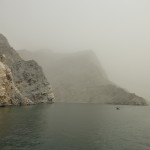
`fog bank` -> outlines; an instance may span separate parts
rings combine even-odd
[[[94,51],[99,58],[108,76],[111,80],[132,92],[134,92],[150,100],[150,71],[149,67],[150,61],[149,57],[150,55],[150,27],[150,1],[146,0],[105,0],[31,0],[22,1],[18,0],[0,0],[0,15],[1,21],[0,25],[1,33],[5,35],[15,49],[27,49],[31,51],[47,49],[59,52],[70,52],[89,49]]]

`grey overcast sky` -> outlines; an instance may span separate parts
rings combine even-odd
[[[150,100],[150,23],[150,0],[0,0],[0,32],[6,36],[12,46],[16,49],[26,49],[30,50],[45,49],[49,49],[60,52],[65,51],[76,51],[90,49],[94,51],[100,59],[103,66],[110,79],[131,92],[134,92]]]

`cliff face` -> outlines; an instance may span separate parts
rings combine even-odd
[[[4,64],[4,63],[0,61],[0,106],[9,105],[23,105],[21,104],[25,105],[32,104],[34,103],[29,99],[23,96],[20,92],[16,87],[14,83],[13,76],[12,78],[12,73],[8,66]]]
[[[0,54],[5,54],[6,58],[6,63],[10,68],[12,64],[13,66],[13,62],[14,63],[18,61],[22,61],[20,60],[24,61],[23,60],[19,55],[9,44],[7,39],[1,34],[0,35]]]
[[[28,61],[24,61],[19,55],[9,44],[6,38],[1,34],[0,35],[0,55],[4,54],[6,57],[6,61],[5,63],[1,62],[1,72],[0,72],[2,76],[7,76],[7,71],[5,70],[10,70],[11,81],[10,81],[6,78],[4,79],[0,77],[0,81],[1,83],[0,87],[5,94],[2,94],[0,100],[0,105],[18,105],[23,104],[23,105],[36,103],[47,102],[51,102],[54,98],[54,94],[53,96],[52,90],[48,82],[43,73],[42,69],[36,62],[32,60]]]
[[[26,97],[27,97],[33,101],[34,103],[47,102],[51,102],[54,97],[52,90],[47,81],[47,80],[43,74],[42,69],[35,61],[31,60],[29,61],[19,61],[14,63],[12,67],[13,68],[12,71],[14,78],[14,79],[16,82],[16,84],[21,93]]]
[[[74,53],[56,53],[45,51],[32,53],[27,51],[19,51],[20,55],[26,59],[34,58],[43,68],[48,80],[52,81],[53,88],[55,96],[55,101],[62,102],[79,102],[86,103],[84,102],[93,103],[101,103],[114,104],[137,105],[147,105],[146,101],[142,98],[121,88],[117,86],[109,80],[103,69],[100,64],[100,63],[95,54],[91,51],[86,51]]]

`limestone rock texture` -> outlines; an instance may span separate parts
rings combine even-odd
[[[10,69],[7,65],[0,61],[0,106],[11,105],[29,105],[34,103],[29,99],[28,98],[23,96],[19,90],[17,88],[14,83],[14,82],[11,70]]]
[[[40,51],[30,52],[26,50],[20,50],[19,53],[26,60],[34,58],[43,68],[43,70],[47,78],[51,82],[55,96],[55,102],[82,103],[95,103],[125,105],[148,105],[145,99],[118,86],[109,79],[97,57],[91,50],[68,53],[56,53],[48,50],[44,50]]]
[[[54,98],[54,93],[53,95],[52,89],[44,74],[42,69],[34,60],[26,61],[22,59],[19,55],[9,44],[7,40],[4,36],[4,35],[0,34],[0,55],[5,55],[6,59],[5,62],[0,61],[0,106],[11,105],[25,105],[41,103],[52,103]]]

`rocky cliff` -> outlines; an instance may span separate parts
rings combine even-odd
[[[29,99],[28,98],[23,96],[17,88],[14,83],[14,82],[11,70],[10,69],[5,63],[4,65],[4,59],[5,59],[3,55],[0,55],[0,106],[11,105],[24,105],[33,104],[33,102]]]
[[[0,71],[1,69],[0,75],[3,77],[0,77],[0,87],[3,92],[1,92],[0,103],[0,105],[17,105],[34,104],[44,102],[51,102],[54,98],[51,87],[43,73],[42,69],[34,60],[26,61],[22,59],[19,55],[9,44],[6,38],[1,34],[0,35],[0,56],[5,55],[6,59],[6,61],[5,62],[1,62]],[[10,80],[6,78],[7,76],[8,71],[11,77]],[[6,70],[11,70],[9,71]]]
[[[53,88],[55,96],[55,100],[59,102],[79,102],[86,103],[84,102],[93,103],[101,103],[114,104],[137,105],[147,105],[145,99],[127,91],[119,87],[110,81],[107,76],[95,54],[91,51],[87,51],[72,53],[54,53],[49,51],[45,51],[29,52],[25,50],[19,51],[19,52],[24,59],[29,59],[34,58],[43,68],[48,80],[52,81]]]

